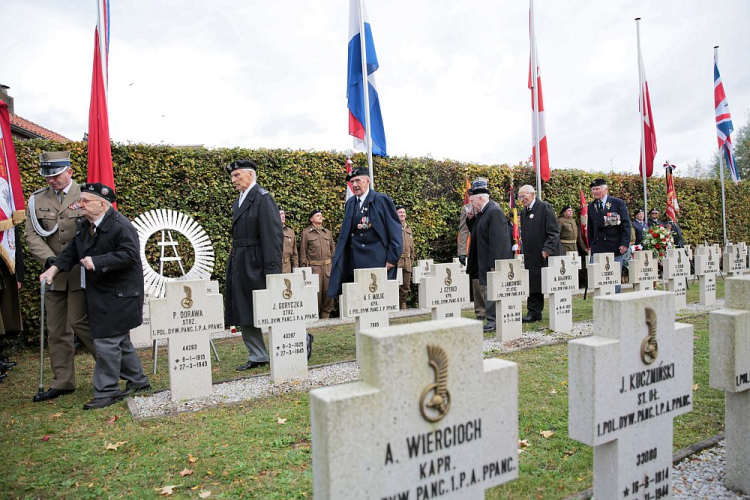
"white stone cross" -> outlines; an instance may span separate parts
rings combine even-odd
[[[564,254],[570,259],[571,264],[578,270],[581,270],[583,264],[579,254],[577,251],[569,251]]]
[[[728,244],[726,247],[722,257],[722,268],[725,274],[733,276],[737,276],[743,274],[746,269],[747,248],[743,241],[736,244]]]
[[[588,283],[588,289],[594,289],[594,297],[613,295],[616,293],[616,287],[621,284],[621,264],[615,261],[614,253],[598,253],[593,255],[593,262],[588,263],[587,267]]]
[[[481,322],[462,318],[407,324],[365,331],[362,335],[361,381],[316,389],[310,392],[314,497],[327,500],[354,499],[484,499],[486,489],[514,479],[518,476],[517,444],[518,432],[517,364],[499,359],[483,359],[483,335]]]
[[[495,261],[495,272],[487,272],[487,300],[496,301],[496,312],[497,316],[496,327],[496,336],[499,341],[508,341],[520,337],[522,333],[522,300],[528,297],[529,283],[529,272],[518,259],[503,259]]]
[[[702,305],[710,305],[716,303],[716,277],[719,272],[719,264],[721,256],[720,248],[718,244],[712,245],[701,245],[696,248],[695,267],[695,273],[699,278],[699,303]]]
[[[419,306],[423,309],[430,309],[432,314],[432,320],[436,320],[461,316],[462,306],[469,303],[470,289],[470,279],[468,275],[460,271],[460,263],[435,264],[431,265],[431,276],[422,276],[419,288]]]
[[[388,280],[386,267],[359,269],[354,269],[354,283],[343,283],[340,301],[341,314],[345,317],[355,318],[355,341],[357,358],[359,361],[360,345],[360,332],[365,329],[385,327],[389,325],[389,314],[399,311],[399,283],[395,280]]]
[[[212,377],[210,353],[210,334],[224,331],[224,318],[223,297],[218,293],[208,293],[209,282],[205,280],[175,281],[165,283],[165,298],[151,298],[149,303],[151,335],[152,340],[168,339],[168,359],[170,374],[170,386],[172,401],[208,396],[212,393]]]
[[[312,267],[299,267],[293,269],[293,272],[302,274],[303,278],[303,283],[305,287],[312,286],[317,290],[319,290],[319,276],[313,272]]]
[[[134,347],[138,348],[150,346],[152,343],[151,337],[150,316],[150,310],[149,306],[150,300],[150,294],[144,292],[144,301],[142,313],[142,317],[143,321],[142,324],[135,328],[130,330],[130,339]]]
[[[434,264],[433,259],[429,259],[425,260],[418,260],[417,265],[412,268],[412,279],[413,283],[420,284],[422,278],[431,276],[431,268]]]
[[[466,267],[463,263],[462,265],[459,258],[453,258],[453,263],[458,264],[460,269],[461,274],[462,273],[466,273]]]
[[[269,330],[269,354],[272,383],[279,383],[293,379],[304,379],[308,376],[307,353],[307,336],[306,323],[318,319],[317,283],[306,285],[302,272],[266,275],[266,289],[253,291],[253,310],[254,326]]]
[[[671,293],[659,291],[645,291],[594,298],[594,337],[569,341],[569,437],[594,447],[594,499],[642,499],[671,498],[672,476],[673,418],[692,410],[693,398],[693,326],[674,322],[675,316],[674,301]]]
[[[641,250],[633,253],[631,259],[628,264],[629,274],[629,280],[633,287],[634,291],[645,291],[654,289],[654,284],[658,279],[658,259],[654,257],[652,250]]]
[[[571,331],[573,326],[572,311],[572,293],[578,290],[578,269],[574,264],[570,256],[549,256],[547,267],[542,269],[542,292],[549,295],[549,317],[550,327],[553,331],[566,333]]]
[[[680,248],[676,248],[667,250],[667,256],[663,263],[663,276],[667,283],[668,290],[675,293],[675,308],[678,311],[687,307],[686,299],[687,289],[687,279],[690,275],[690,261],[684,250]]]
[[[725,309],[710,312],[709,318],[710,338],[710,385],[714,388],[725,391],[725,430],[726,456],[725,483],[728,488],[750,494],[750,474],[747,467],[750,462],[750,385],[750,276],[727,278],[725,282]]]

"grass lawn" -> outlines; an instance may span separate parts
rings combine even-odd
[[[19,364],[0,388],[0,450],[0,492],[6,498],[157,498],[162,487],[175,485],[173,497],[194,498],[211,491],[210,498],[303,498],[312,496],[312,481],[308,394],[293,394],[150,421],[134,421],[123,403],[98,411],[85,412],[80,409],[92,394],[93,359],[84,353],[77,357],[78,389],[74,394],[46,403],[32,403],[38,378],[38,353],[30,350],[14,354]],[[519,364],[519,437],[530,442],[520,458],[519,480],[489,491],[486,498],[561,498],[592,486],[592,449],[567,438],[567,345],[561,344],[502,355]],[[695,372],[694,411],[675,420],[675,450],[723,431],[724,394],[708,386],[708,314],[700,314],[682,320],[695,326]],[[346,325],[316,332],[312,364],[354,359],[353,325]],[[236,378],[234,367],[245,359],[244,347],[238,338],[216,341],[222,361],[214,364],[214,381]],[[161,350],[158,374],[150,378],[155,390],[169,387],[165,350]],[[591,300],[574,299],[575,321],[591,319]],[[140,351],[144,366],[150,371],[150,351]],[[690,286],[688,302],[697,302],[697,286]],[[545,440],[538,432],[551,429],[556,434]],[[424,316],[402,320],[408,322],[429,319]],[[719,280],[718,297],[723,296],[723,282]],[[48,360],[45,370],[49,381]]]

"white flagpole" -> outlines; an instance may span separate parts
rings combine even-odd
[[[641,139],[641,165],[643,185],[644,209],[644,213],[648,214],[647,189],[646,163],[645,144],[644,115],[646,108],[644,86],[644,81],[642,57],[640,41],[640,37],[639,22],[641,18],[636,18],[638,59],[639,83],[639,120]]]
[[[103,83],[104,83],[105,98],[108,103],[108,65],[107,42],[108,33],[106,23],[106,19],[103,11],[102,10],[102,0],[97,0],[97,27],[99,39],[99,45],[97,48],[99,51],[101,63]]]
[[[724,169],[724,163],[723,152],[721,148],[719,148],[720,172],[720,178],[722,201],[722,211],[723,233],[724,248],[726,248],[727,242],[726,214],[725,190]],[[718,65],[718,50],[719,46],[715,46],[714,49],[715,64]]]
[[[371,186],[374,190],[374,178],[372,154],[371,125],[370,120],[369,91],[369,87],[367,67],[366,44],[366,38],[364,18],[364,9],[363,0],[359,0],[360,39],[364,97],[365,115],[365,139],[367,150],[370,181]]]
[[[535,29],[534,0],[530,0],[530,30],[531,62],[533,107],[532,118],[532,131],[534,146],[534,164],[536,172],[536,181],[537,193],[540,200],[543,199],[542,193],[541,174],[541,165],[540,142],[539,132],[538,89],[537,58],[536,48]]]

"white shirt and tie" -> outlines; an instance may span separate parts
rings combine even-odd
[[[241,193],[238,202],[238,208],[241,207],[247,195],[251,189],[255,186],[257,182],[255,181],[253,182],[248,187],[248,188]]]
[[[369,187],[363,194],[357,197],[357,206],[360,211],[362,209],[362,205],[364,201],[367,197],[369,193]]]
[[[72,179],[71,179],[68,185],[64,188],[60,190],[56,190],[55,192],[56,196],[57,196],[58,202],[62,204],[64,197],[69,191],[72,186],[73,182]]]

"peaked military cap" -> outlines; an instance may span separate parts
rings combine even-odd
[[[489,194],[489,184],[487,179],[479,177],[473,180],[471,186],[469,190],[469,195],[485,194]]]
[[[56,152],[44,152],[39,155],[39,163],[40,167],[39,174],[45,177],[50,177],[58,175],[71,167],[70,156],[70,151],[58,151]]]

